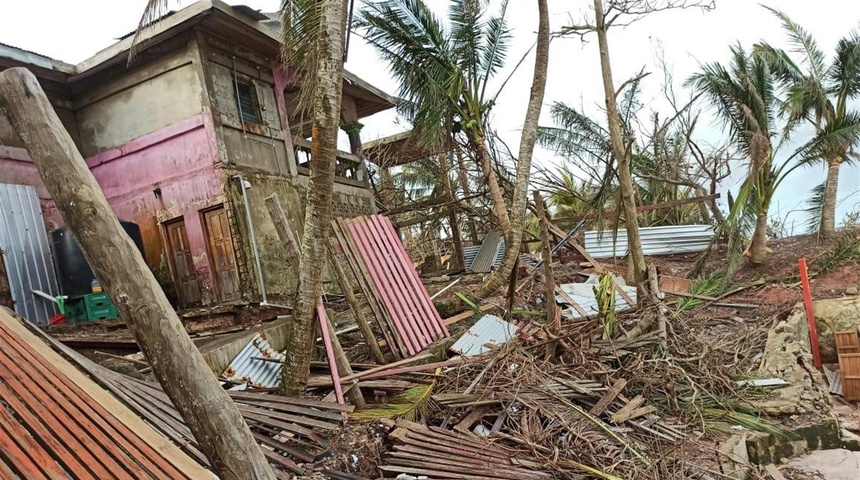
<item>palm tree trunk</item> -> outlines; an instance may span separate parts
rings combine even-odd
[[[839,176],[839,172],[841,165],[841,158],[837,158],[828,162],[828,168],[822,212],[820,228],[820,235],[823,237],[831,237],[835,232],[835,221]]]
[[[327,245],[332,214],[332,203],[342,91],[343,70],[344,34],[346,26],[347,0],[322,0],[323,23],[317,43],[316,53],[318,56],[317,71],[313,73],[316,82],[313,94],[312,153],[302,243],[302,251],[299,294],[294,308],[293,320],[289,325],[286,354],[281,377],[283,394],[297,396],[305,391],[315,344],[314,313],[321,294],[324,268],[327,258]]]
[[[462,240],[459,225],[459,216],[456,203],[451,205],[448,217],[454,250],[452,259],[449,266],[453,270],[459,270],[463,268],[463,259]],[[456,202],[456,196],[449,176],[450,164],[449,166],[446,153],[442,152],[437,155],[439,161],[442,182],[450,201]]]
[[[613,156],[617,159],[620,188],[627,232],[630,263],[635,285],[640,293],[639,299],[646,297],[641,294],[647,278],[647,269],[641,244],[636,207],[635,192],[630,168],[628,152],[623,140],[621,130],[621,120],[618,113],[615,90],[612,74],[607,35],[608,27],[605,22],[602,0],[594,0],[596,33],[597,33],[610,137]]]
[[[762,212],[758,212],[757,217],[756,224],[750,248],[750,261],[755,264],[763,263],[765,259],[767,247],[767,211]]]
[[[518,158],[516,182],[514,188],[511,228],[507,235],[505,256],[499,268],[492,273],[480,290],[480,296],[487,296],[495,292],[510,276],[520,252],[525,221],[531,164],[537,135],[538,123],[544,97],[547,80],[550,41],[548,11],[546,0],[538,0],[539,24],[534,73],[530,97],[522,130]]]
[[[468,170],[467,170],[459,144],[453,143],[453,149],[457,157],[458,175],[458,180],[463,191],[463,196],[467,198],[471,197],[471,190],[469,185]],[[470,240],[473,244],[477,244],[479,241],[478,231],[473,216],[467,212],[466,214],[469,226],[469,232]]]
[[[511,224],[497,175],[494,167],[493,162],[486,144],[486,139],[483,127],[478,127],[473,134],[473,141],[485,179],[489,190],[493,213],[497,220],[502,234],[507,241],[511,228]]]

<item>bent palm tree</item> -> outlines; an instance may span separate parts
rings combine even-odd
[[[689,78],[685,84],[703,93],[728,129],[730,140],[749,161],[749,168],[746,182],[753,188],[755,198],[768,199],[756,203],[754,212],[756,220],[749,251],[751,262],[762,263],[766,254],[768,204],[775,187],[771,173],[774,148],[772,142],[775,130],[777,99],[775,95],[776,78],[771,72],[766,62],[759,56],[750,55],[740,44],[731,47],[732,58],[728,68],[718,63],[713,63],[702,66],[700,71]],[[751,206],[744,202],[735,202],[734,211]]]
[[[785,99],[781,102],[780,111],[787,119],[786,131],[790,130],[802,122],[809,122],[814,126],[817,137],[821,137],[836,125],[846,126],[860,122],[860,113],[848,109],[848,103],[860,97],[860,35],[856,30],[839,40],[835,55],[830,64],[826,65],[826,56],[808,32],[781,11],[765,7],[780,19],[792,45],[792,52],[800,56],[799,61],[795,61],[789,53],[762,41],[754,47],[754,53],[764,59],[785,89]],[[817,229],[822,236],[831,236],[835,231],[835,215],[840,168],[842,163],[856,159],[851,147],[856,139],[847,138],[844,142],[831,145],[823,151],[820,160],[827,164],[827,176],[821,201]]]
[[[509,246],[509,252],[499,269],[485,283],[482,293],[487,294],[501,285],[512,268],[521,241],[531,154],[531,148],[521,149],[511,215],[508,211],[487,143],[487,118],[496,98],[488,93],[488,85],[493,76],[503,67],[511,36],[506,22],[507,0],[502,1],[498,15],[488,15],[485,0],[450,0],[447,24],[435,16],[423,0],[386,0],[368,3],[360,14],[356,25],[364,31],[365,38],[388,64],[390,72],[399,81],[400,111],[412,121],[415,130],[427,144],[447,143],[450,136],[449,127],[458,121],[475,152],[491,197],[493,212]],[[541,26],[538,42],[538,60],[548,56],[548,26],[544,29],[544,1],[539,1]],[[538,94],[537,113],[543,94],[536,69],[536,78],[533,84],[532,99]],[[533,130],[526,125],[523,130],[526,148],[530,145],[528,131]],[[535,115],[532,106],[530,101],[529,113]],[[545,70],[542,75],[545,84]]]

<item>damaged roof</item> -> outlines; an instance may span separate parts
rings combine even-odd
[[[0,307],[0,424],[0,478],[43,479],[67,478],[86,479],[118,478],[141,479],[161,478],[176,479],[215,478],[211,474],[157,433],[119,402],[54,351],[7,309]]]
[[[170,12],[142,31],[136,42],[141,50],[159,43],[184,31],[204,24],[217,30],[219,26],[229,25],[232,30],[239,29],[245,34],[259,37],[255,44],[264,45],[276,56],[280,46],[280,23],[275,15],[263,13],[244,5],[231,6],[219,0],[199,0],[182,9]],[[16,47],[0,44],[0,66],[3,59],[12,61],[11,66],[27,65],[32,66],[62,75],[67,82],[74,82],[88,77],[112,65],[128,61],[128,54],[135,40],[133,31],[112,45],[75,65],[70,64]],[[344,91],[359,100],[358,116],[365,117],[396,106],[395,98],[350,72],[344,71]],[[235,41],[239,36],[231,36]]]

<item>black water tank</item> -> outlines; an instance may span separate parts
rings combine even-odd
[[[72,297],[92,293],[91,283],[95,276],[92,271],[77,243],[65,226],[51,232],[54,262],[60,290],[62,294]],[[124,221],[120,221],[121,226],[133,241],[143,256],[144,250],[140,229],[136,223]]]

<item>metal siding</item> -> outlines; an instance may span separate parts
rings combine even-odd
[[[34,187],[20,185],[0,184],[0,246],[2,250],[16,313],[36,324],[46,324],[51,316],[57,313],[55,304],[47,300],[32,294],[30,290],[40,290],[54,296],[59,294],[48,238],[45,229],[39,199]]]
[[[378,293],[394,321],[398,334],[406,345],[409,353],[413,355],[436,340],[450,335],[423,285],[390,221],[386,217],[376,215],[368,217],[361,217],[345,221],[350,236],[354,239],[360,255],[368,270]]]
[[[222,376],[225,379],[237,382],[246,382],[256,387],[273,388],[279,386],[282,363],[285,358],[284,354],[276,352],[267,341],[258,332],[240,353],[230,363]],[[255,359],[264,358],[278,360],[278,363]]]
[[[644,255],[666,255],[704,251],[710,243],[714,234],[713,226],[708,225],[680,225],[676,226],[644,227],[639,229]],[[585,232],[585,247],[588,253],[596,258],[606,258],[626,256],[628,251],[627,237],[626,230],[613,231],[591,231]],[[613,232],[615,237],[613,242]]]
[[[469,268],[472,271],[478,273],[488,273],[495,264],[501,251],[502,238],[499,235],[492,231],[487,234],[482,243],[481,246]]]
[[[596,277],[592,276],[584,283],[561,284],[560,288],[567,294],[586,312],[591,316],[598,314],[598,306],[593,289],[596,285]],[[631,309],[633,306],[628,305],[620,294],[616,291],[615,298],[616,313]],[[635,302],[637,298],[636,288],[624,285],[620,277],[616,277],[620,288],[624,290],[631,298]],[[572,308],[568,310],[574,319],[580,319],[581,315]],[[556,296],[557,303],[567,306],[567,302],[560,296]]]
[[[473,246],[467,246],[463,247],[464,266],[466,270],[471,270],[471,267],[481,247],[480,245],[475,245]],[[496,268],[501,264],[506,251],[505,242],[501,240],[498,251],[493,261],[492,267]],[[534,256],[529,254],[520,254],[520,263],[535,266],[540,260]]]
[[[494,315],[484,315],[481,319],[459,338],[449,349],[464,356],[473,356],[480,355],[490,350],[483,345],[489,344],[494,345],[500,345],[512,339],[516,334],[518,328],[514,325]]]

